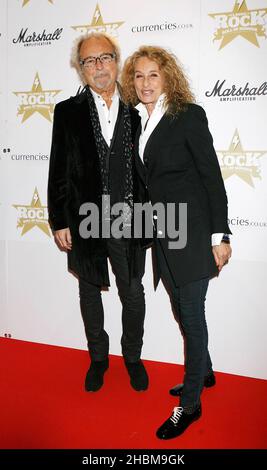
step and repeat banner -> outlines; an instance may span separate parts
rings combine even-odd
[[[232,232],[233,257],[219,277],[211,281],[207,301],[210,349],[215,370],[267,379],[267,345],[265,337],[267,326],[265,285],[267,261],[266,239],[267,227],[266,205],[267,201],[267,0],[134,0],[35,0],[0,0],[0,53],[2,64],[0,78],[0,224],[0,335],[30,341],[86,349],[86,342],[80,313],[77,281],[67,270],[66,255],[57,249],[48,223],[47,204],[47,179],[54,107],[56,103],[76,94],[80,84],[75,71],[70,67],[70,55],[73,43],[79,35],[92,31],[106,32],[118,38],[123,60],[142,44],[162,46],[175,53],[185,68],[198,102],[205,108],[229,199],[229,222]],[[143,353],[143,358],[166,362],[183,363],[183,341],[172,313],[167,295],[161,284],[155,294],[152,284],[151,256],[148,252],[144,281],[147,307]],[[105,311],[105,326],[110,335],[111,353],[120,355],[121,309],[112,273],[112,285],[108,292],[103,292]]]

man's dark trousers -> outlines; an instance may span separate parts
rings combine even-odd
[[[128,362],[137,362],[140,358],[143,341],[145,309],[144,289],[142,283],[142,278],[144,273],[145,259],[145,250],[140,249],[138,253],[140,269],[137,276],[132,278],[129,283],[129,277],[128,256],[127,251],[129,240],[112,238],[107,240],[107,246],[109,259],[114,273],[119,294],[122,305],[122,336],[121,341],[123,358]],[[80,278],[79,283],[80,303],[82,316],[84,323],[90,356],[92,361],[103,361],[108,357],[109,347],[109,337],[104,328],[104,313],[101,295],[101,287],[90,283]]]

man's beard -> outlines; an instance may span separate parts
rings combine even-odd
[[[99,73],[96,77],[95,75],[94,80],[95,86],[99,89],[105,89],[109,87],[112,83],[112,79],[110,75],[110,74],[106,73]]]

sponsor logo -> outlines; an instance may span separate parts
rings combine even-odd
[[[169,22],[165,22],[165,23],[156,24],[142,25],[134,25],[130,30],[134,33],[153,32],[157,31],[158,32],[173,32],[171,31],[179,32],[188,30],[193,28],[193,24],[189,23],[181,23],[179,24],[175,22],[173,23]]]
[[[35,32],[28,32],[28,28],[22,28],[16,38],[13,38],[12,42],[15,44],[22,44],[26,47],[33,46],[38,46],[51,45],[53,41],[58,41],[61,37],[62,32],[64,28],[57,28],[52,32],[46,32],[46,29],[39,33]]]
[[[11,149],[9,148],[4,148],[3,150],[3,154],[9,154],[10,158],[10,160],[15,161],[47,161],[49,160],[49,156],[50,155],[41,153],[41,152],[33,154],[11,154],[10,156]],[[1,156],[0,154],[0,158],[1,160]]]
[[[252,220],[249,218],[243,218],[238,216],[236,217],[232,217],[228,218],[228,224],[235,227],[242,227],[248,228],[246,227],[261,228],[267,228],[267,221],[259,220]]]
[[[21,236],[28,232],[36,226],[48,236],[50,237],[50,229],[48,221],[48,215],[47,206],[43,206],[41,202],[37,188],[35,188],[31,202],[29,205],[14,204],[13,206],[18,212],[17,228],[21,229]]]
[[[51,116],[54,112],[55,100],[55,96],[62,90],[43,90],[38,73],[36,73],[33,83],[31,91],[23,91],[13,92],[19,99],[19,105],[17,115],[22,115],[22,123],[32,116],[36,112],[42,115],[46,119],[51,122]]]
[[[213,13],[208,15],[216,22],[216,32],[215,30],[213,41],[220,41],[219,51],[239,36],[241,36],[255,46],[260,48],[258,40],[259,37],[266,39],[266,20],[267,8],[255,9],[248,10],[246,0],[236,0],[232,11],[230,12]]]
[[[212,89],[205,92],[205,96],[209,98],[217,98],[221,101],[254,101],[260,96],[267,96],[267,82],[264,82],[259,85],[255,86],[250,86],[249,81],[244,85],[240,85],[232,84],[230,85],[226,84],[226,79],[222,80],[218,80],[215,84]]]
[[[47,154],[38,153],[36,154],[12,154],[11,157],[10,157],[12,161],[48,161],[49,159],[49,155]]]
[[[117,29],[125,22],[121,21],[109,22],[105,23],[102,16],[99,5],[97,4],[90,24],[85,24],[81,25],[71,26],[73,29],[81,34],[84,34],[92,32],[102,33],[106,33],[112,36],[117,36],[118,34]]]
[[[228,150],[216,150],[221,168],[222,175],[225,180],[233,175],[236,175],[240,178],[246,183],[252,187],[254,187],[254,178],[261,179],[260,157],[267,153],[267,150],[251,150],[247,151],[243,149],[239,135],[238,130],[236,129],[230,144]]]

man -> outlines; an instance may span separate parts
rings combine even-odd
[[[133,141],[139,122],[138,113],[124,105],[121,101],[117,84],[118,67],[120,55],[116,43],[108,35],[93,33],[79,39],[74,50],[73,62],[86,85],[80,94],[56,105],[55,110],[48,187],[48,205],[50,222],[55,234],[55,240],[60,248],[68,251],[68,267],[79,277],[80,306],[86,334],[91,362],[85,381],[85,391],[98,391],[103,384],[104,374],[108,367],[109,337],[104,328],[104,315],[101,294],[101,286],[109,286],[107,257],[111,263],[122,304],[122,336],[121,340],[122,352],[132,387],[139,392],[148,388],[148,376],[140,358],[142,345],[145,310],[144,292],[141,280],[144,272],[145,254],[138,240],[122,238],[101,238],[101,223],[98,238],[84,238],[79,233],[79,227],[82,220],[79,211],[82,204],[90,202],[96,205],[102,214],[102,201],[109,196],[111,206],[119,202],[133,206],[135,190],[135,180],[132,170],[132,153]]]

